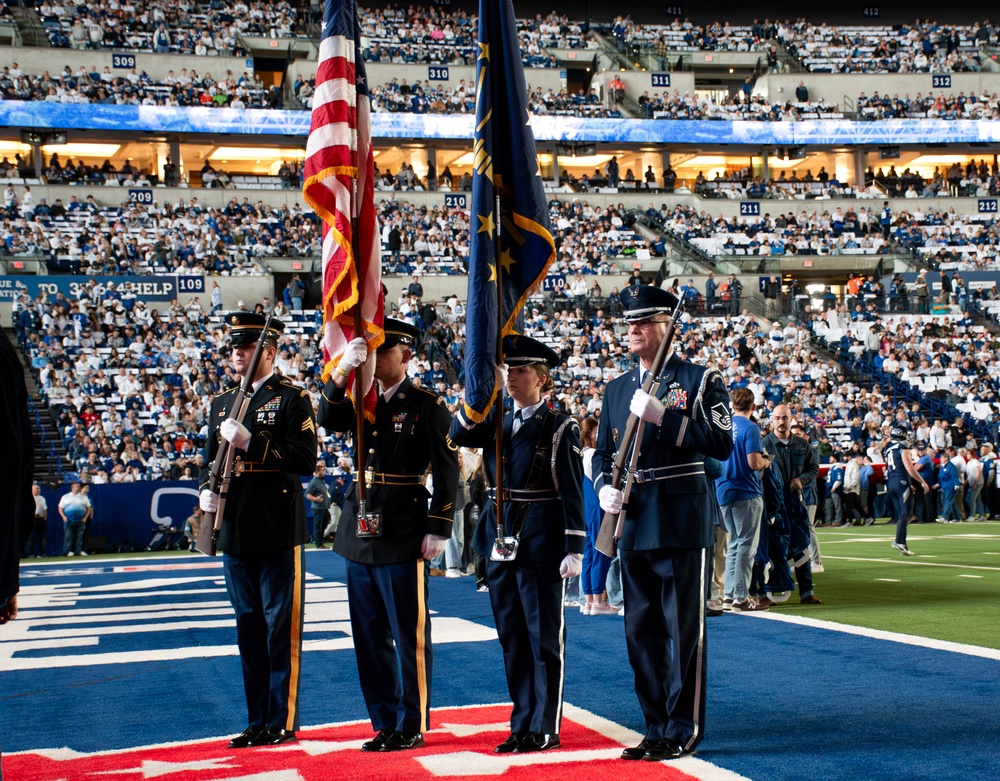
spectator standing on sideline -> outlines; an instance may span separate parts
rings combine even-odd
[[[58,505],[58,510],[64,524],[64,542],[63,551],[65,556],[86,556],[83,546],[86,520],[91,508],[90,502],[86,495],[82,493],[82,483],[78,481],[73,481],[70,486],[70,492],[62,496]]]
[[[754,557],[757,548],[764,508],[763,489],[759,472],[770,466],[770,456],[764,452],[759,426],[751,419],[754,408],[754,393],[746,388],[737,388],[730,392],[733,417],[733,450],[729,458],[722,462],[722,476],[715,481],[715,490],[729,538],[725,571],[723,609],[728,608],[735,612],[767,610],[757,600],[749,595],[749,584]]]
[[[312,478],[306,487],[304,496],[310,503],[312,523],[312,535],[316,548],[325,548],[324,537],[329,520],[329,510],[331,503],[330,492],[324,478],[326,471],[325,461],[317,460]]]
[[[376,736],[360,748],[367,753],[416,749],[424,745],[423,732],[429,729],[432,671],[431,623],[428,605],[429,562],[443,552],[452,529],[458,475],[457,454],[446,438],[451,419],[442,397],[413,383],[405,371],[418,346],[419,330],[409,323],[387,317],[384,324],[385,340],[376,353],[374,373],[380,395],[373,422],[365,425],[366,471],[358,478],[367,481],[366,514],[359,520],[358,481],[350,483],[333,549],[347,560],[348,600],[360,685]],[[319,409],[320,424],[329,431],[354,433],[356,425],[355,405],[345,392],[356,369],[368,359],[367,341],[359,337],[350,342],[322,392]],[[422,479],[429,466],[433,475],[433,493],[429,500]]]
[[[669,317],[679,303],[676,297],[657,287],[639,285],[627,288],[620,293],[628,328],[628,348],[641,365],[608,383],[601,410],[594,466],[599,503],[605,512],[621,512],[624,492],[609,482],[613,460],[630,414],[638,415],[645,427],[636,468],[643,470],[643,482],[633,484],[619,546],[624,590],[626,641],[635,678],[635,687],[645,721],[645,734],[639,745],[625,749],[622,759],[671,760],[690,754],[704,737],[707,672],[705,653],[706,592],[717,513],[705,472],[704,457],[726,460],[732,451],[732,421],[728,394],[721,373],[687,361],[675,350],[661,371],[662,380],[656,397],[642,390],[643,375],[649,372],[666,331]]]
[[[826,477],[828,517],[835,526],[852,526],[852,519],[845,516],[843,504],[845,466],[835,460],[830,464]]]
[[[856,519],[864,521],[864,515],[861,508],[860,495],[861,490],[860,475],[860,469],[862,458],[861,453],[848,453],[845,459],[843,482],[843,508],[844,520],[853,524]]]
[[[985,510],[982,499],[982,494],[984,483],[983,465],[974,449],[968,449],[968,460],[966,464],[966,478],[968,513],[969,521],[985,520],[988,514]]]
[[[16,618],[18,612],[19,564],[21,550],[31,531],[34,505],[30,497],[34,464],[32,436],[27,404],[28,396],[24,380],[23,365],[4,331],[0,328],[0,478],[5,504],[4,512],[0,514],[0,626]]]
[[[196,505],[193,509],[191,514],[186,520],[184,528],[184,532],[188,542],[189,551],[194,552],[203,519],[203,512],[200,507]]]
[[[808,513],[804,505],[804,490],[807,485],[815,483],[819,467],[817,456],[807,439],[791,434],[791,410],[786,404],[775,406],[771,413],[772,430],[764,439],[765,450],[773,456],[773,466],[778,468],[784,488],[784,500],[790,524],[789,555],[794,566],[801,604],[822,604],[821,600],[815,596],[812,578],[812,565],[809,549]],[[803,505],[801,513],[795,512],[795,502]]]
[[[618,610],[610,605],[604,597],[608,573],[612,559],[599,551],[595,546],[603,515],[601,511],[593,484],[593,457],[595,450],[598,422],[596,418],[588,417],[581,423],[581,434],[584,481],[583,490],[587,536],[582,568],[582,592],[585,597],[585,602],[580,611],[585,615],[618,614]]]
[[[247,729],[229,742],[229,748],[277,745],[295,740],[299,725],[301,649],[304,610],[304,544],[308,536],[300,477],[315,465],[317,446],[315,421],[309,394],[273,371],[278,342],[285,324],[273,318],[264,339],[260,362],[252,382],[253,394],[242,424],[229,418],[236,396],[236,386],[218,395],[212,403],[206,450],[207,464],[214,462],[223,437],[234,448],[235,456],[218,546],[224,552],[223,563],[227,593],[234,608],[248,717]],[[236,312],[226,315],[233,372],[245,378],[267,319],[263,314]],[[201,509],[209,514],[218,511],[218,495],[207,490],[208,468],[202,471]]]
[[[920,478],[932,489],[927,492],[917,494],[915,498],[916,523],[934,523],[937,516],[937,500],[935,486],[936,482],[934,461],[926,446],[922,443],[917,443],[916,448],[918,457],[915,465]]]
[[[959,475],[953,460],[957,453],[954,447],[948,447],[941,458],[938,476],[938,487],[942,494],[941,519],[945,522],[959,523],[958,511],[956,507],[956,493],[959,486]]]
[[[34,550],[34,557],[44,557],[46,553],[47,524],[48,510],[47,502],[41,491],[41,486],[36,483],[31,486],[34,506],[34,517],[32,530],[27,549],[27,555],[31,555],[31,551]]]

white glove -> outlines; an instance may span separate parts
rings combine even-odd
[[[448,538],[432,534],[426,534],[423,540],[422,547],[422,557],[427,560],[430,561],[444,552],[446,543]]]
[[[219,496],[206,488],[201,491],[199,497],[199,506],[202,511],[208,513],[214,513],[218,510],[219,500]]]
[[[582,554],[570,553],[565,556],[560,565],[560,574],[563,579],[579,576],[582,571]]]
[[[251,440],[251,433],[245,426],[231,418],[228,418],[220,424],[219,431],[222,438],[229,442],[236,448],[242,450],[246,450]]]
[[[623,502],[624,496],[624,492],[611,486],[603,486],[598,493],[599,504],[602,510],[606,512],[616,513],[620,512]]]
[[[362,337],[358,337],[349,342],[341,358],[339,367],[348,373],[366,361],[368,353],[368,348],[367,341]]]
[[[503,390],[507,387],[509,375],[509,367],[506,363],[502,363],[497,367],[498,381],[498,390]]]
[[[663,419],[665,408],[663,404],[659,400],[641,389],[636,389],[630,404],[630,412],[645,421],[659,426]]]

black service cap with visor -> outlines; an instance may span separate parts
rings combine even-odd
[[[647,285],[632,285],[623,289],[620,294],[620,299],[623,306],[625,322],[630,323],[646,320],[662,314],[672,315],[679,303],[679,299],[668,291],[658,287]]]
[[[231,347],[237,347],[254,344],[258,341],[263,330],[267,319],[264,314],[237,311],[226,315],[224,321],[229,329],[229,342]],[[272,318],[268,330],[268,337],[276,341],[285,328],[284,323],[276,318]]]

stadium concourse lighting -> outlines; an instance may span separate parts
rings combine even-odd
[[[107,143],[69,143],[61,144],[44,145],[41,150],[46,154],[59,154],[64,160],[70,157],[91,158],[101,158],[108,159],[114,156],[121,148],[121,144]]]
[[[232,161],[230,160],[278,162],[284,160],[295,159],[302,160],[305,156],[305,150],[300,148],[274,148],[252,147],[218,147],[208,156],[208,160]]]

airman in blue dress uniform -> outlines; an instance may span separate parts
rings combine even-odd
[[[704,736],[706,673],[705,599],[711,564],[710,549],[714,541],[715,512],[704,464],[705,456],[725,460],[734,448],[728,391],[719,372],[689,363],[673,352],[663,367],[657,392],[651,396],[641,386],[665,334],[667,323],[678,302],[674,295],[652,286],[632,286],[621,291],[631,351],[641,365],[608,383],[602,407],[593,472],[602,510],[618,513],[625,498],[622,488],[610,484],[610,472],[631,411],[644,421],[644,430],[636,442],[640,454],[632,469],[632,480],[619,547],[622,563],[626,640],[637,693],[647,726],[642,743],[623,752],[623,759],[665,760],[678,758],[693,751]]]
[[[473,547],[487,559],[487,577],[492,608],[503,654],[509,692],[513,702],[510,736],[495,748],[496,753],[527,753],[559,748],[565,668],[565,579],[580,574],[586,538],[579,426],[571,417],[550,410],[542,395],[553,388],[549,369],[559,365],[559,358],[545,343],[515,334],[503,339],[505,386],[514,403],[503,421],[503,534],[499,542],[496,509],[496,414],[503,414],[496,403],[485,421],[473,426],[461,410],[451,424],[450,439],[458,445],[484,448],[484,461],[491,497],[481,512],[474,536]]]
[[[376,736],[361,747],[363,751],[398,751],[424,746],[423,732],[429,728],[432,664],[431,629],[428,605],[428,561],[444,550],[445,541],[451,537],[458,481],[457,449],[446,440],[451,417],[441,396],[413,384],[405,372],[420,334],[414,326],[387,317],[384,325],[385,341],[378,349],[374,373],[381,392],[373,423],[365,425],[366,471],[357,478],[366,481],[366,512],[359,523],[357,480],[348,490],[333,550],[346,558],[349,610],[362,691]],[[350,343],[322,393],[318,417],[322,427],[339,433],[356,428],[355,406],[345,391],[350,371],[366,361],[367,345],[360,337]],[[434,490],[430,497],[422,481],[430,465]],[[373,528],[366,518],[378,515],[380,528]]]
[[[228,419],[237,393],[235,387],[218,394],[211,407],[206,461],[213,463],[222,437],[233,444],[236,453],[218,544],[222,551],[227,591],[236,613],[237,632],[249,719],[247,729],[229,743],[232,748],[279,744],[295,739],[299,723],[300,660],[304,610],[304,544],[308,537],[300,476],[311,472],[316,462],[317,438],[311,400],[307,392],[272,372],[277,342],[284,325],[273,318],[253,385],[254,391],[242,424]],[[236,311],[227,316],[234,369],[244,376],[265,323],[264,315]],[[218,497],[203,486],[199,505],[208,513],[218,508]],[[201,479],[207,484],[207,469]]]

